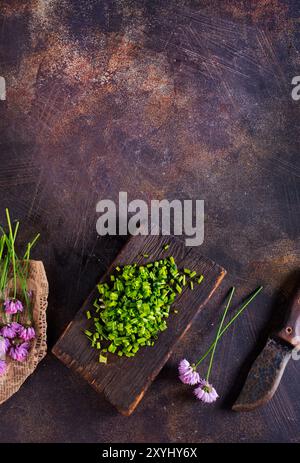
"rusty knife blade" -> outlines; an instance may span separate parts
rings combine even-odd
[[[292,355],[293,346],[289,346],[274,338],[269,338],[263,350],[258,356],[252,366],[242,390],[237,400],[232,408],[235,411],[250,411],[264,404],[270,400],[276,391],[286,366]]]

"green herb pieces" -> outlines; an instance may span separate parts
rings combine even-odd
[[[165,250],[165,251],[169,249],[170,245],[168,244],[167,244],[163,246],[163,250]]]
[[[99,363],[102,363],[106,364],[107,362],[107,357],[106,357],[101,354],[99,356]]]
[[[90,309],[86,313],[87,318],[93,324],[85,333],[94,348],[101,350],[99,362],[104,363],[102,353],[107,352],[121,356],[133,357],[143,346],[153,346],[160,332],[167,330],[167,320],[170,314],[171,307],[176,297],[182,293],[183,288],[186,284],[187,274],[189,278],[189,287],[193,290],[194,284],[190,278],[195,276],[197,272],[186,269],[182,272],[177,267],[174,257],[170,256],[144,265],[130,264],[123,267],[116,267],[116,272],[110,275],[108,281],[97,285],[99,296]],[[171,312],[178,313],[177,309]]]
[[[181,294],[182,290],[181,286],[178,284],[176,284],[176,289],[179,294]]]

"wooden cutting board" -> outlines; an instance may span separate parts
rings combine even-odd
[[[115,356],[110,354],[107,365],[98,363],[98,352],[92,348],[83,332],[90,324],[86,317],[86,310],[92,307],[93,302],[98,296],[97,287],[90,295],[73,320],[68,326],[54,347],[52,351],[62,362],[80,374],[99,392],[103,392],[108,400],[124,415],[130,415],[139,403],[151,383],[170,356],[175,345],[189,329],[194,318],[204,306],[224,277],[226,273],[224,269],[214,262],[202,256],[198,247],[186,247],[182,241],[176,237],[147,235],[132,237],[124,247],[101,280],[105,280],[114,267],[136,262],[141,264],[161,258],[173,255],[179,268],[187,267],[205,276],[201,285],[196,284],[193,292],[186,286],[179,297],[179,294],[174,303],[178,312],[177,314],[171,312],[168,322],[168,329],[160,333],[154,347],[142,347],[135,357],[128,358]],[[164,244],[169,244],[168,251],[163,251]],[[150,258],[144,259],[142,254],[148,254]]]

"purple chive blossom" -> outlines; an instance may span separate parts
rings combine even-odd
[[[15,338],[18,333],[16,330],[16,328],[13,324],[9,324],[1,328],[0,333],[3,337],[11,339]]]
[[[205,403],[211,403],[217,400],[218,396],[219,397],[214,387],[205,380],[202,380],[200,384],[194,391],[194,393],[197,398]]]
[[[11,340],[7,338],[3,338],[3,344],[1,346],[1,353],[3,350],[6,355],[11,345],[10,341]]]
[[[189,363],[186,359],[184,359],[180,361],[178,369],[179,371],[179,379],[185,384],[194,385],[200,382],[200,377],[194,366]]]
[[[0,360],[0,376],[4,375],[6,371],[7,367],[7,365],[5,361],[4,360]]]
[[[6,314],[15,314],[18,312],[22,312],[23,310],[23,306],[22,302],[16,299],[6,299],[4,303],[4,307]]]
[[[10,340],[7,338],[5,338],[5,353],[7,354],[11,346]]]
[[[10,322],[10,326],[15,330],[16,335],[20,334],[21,331],[23,327],[20,323],[16,322],[12,322],[11,324]]]
[[[20,332],[23,327],[22,326],[22,325],[16,322],[13,322],[9,324],[4,326],[0,331],[0,335],[1,335],[7,338],[11,339],[17,336]]]
[[[9,355],[10,355],[12,359],[22,362],[26,360],[29,351],[30,345],[28,342],[24,342],[22,343],[11,347],[9,351]]]
[[[9,344],[9,340],[8,339],[1,336],[0,337],[0,359],[3,360],[7,351],[7,340]]]
[[[19,337],[23,340],[26,341],[30,341],[30,340],[35,338],[35,331],[33,327],[29,326],[27,327],[21,327],[21,329],[19,333]]]

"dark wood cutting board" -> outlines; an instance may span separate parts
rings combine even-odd
[[[171,313],[168,319],[168,329],[160,333],[154,347],[142,347],[135,357],[128,358],[115,356],[110,354],[107,365],[98,363],[98,352],[91,348],[90,344],[83,332],[90,324],[86,317],[86,310],[91,307],[98,294],[97,287],[90,295],[73,320],[68,326],[54,347],[52,351],[60,360],[75,371],[79,373],[99,392],[103,392],[108,400],[124,415],[130,415],[141,400],[147,389],[168,359],[175,345],[190,327],[194,318],[220,284],[226,273],[224,269],[214,262],[202,256],[198,247],[186,247],[183,241],[175,237],[150,235],[132,237],[124,247],[101,280],[105,280],[110,272],[118,265],[123,265],[135,262],[142,264],[156,259],[173,255],[179,268],[187,267],[205,276],[201,285],[196,284],[192,292],[187,286],[173,303],[179,313]],[[163,251],[164,244],[170,244],[168,251]],[[150,258],[144,259],[142,254],[148,254]]]

